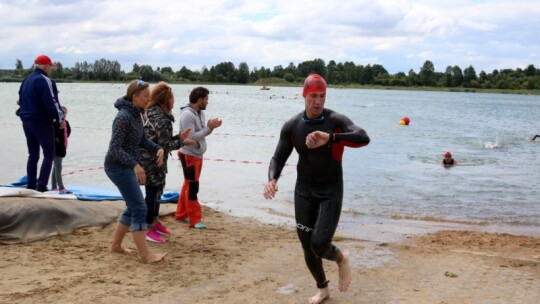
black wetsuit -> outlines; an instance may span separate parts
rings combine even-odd
[[[447,160],[446,158],[442,160],[443,165],[448,165],[446,166],[453,165],[455,164],[455,162],[453,158],[449,160]]]
[[[317,283],[318,288],[324,288],[328,285],[323,268],[322,258],[334,261],[338,260],[338,249],[331,242],[339,221],[342,206],[343,190],[342,158],[344,147],[361,147],[367,145],[370,140],[365,131],[357,126],[346,116],[325,108],[322,115],[314,119],[307,119],[304,112],[297,114],[284,124],[280,134],[280,138],[269,168],[269,180],[278,180],[287,159],[295,148],[299,155],[297,167],[297,178],[295,190],[295,213],[298,236],[302,244],[306,263]],[[331,134],[329,142],[321,147],[310,149],[306,146],[306,136],[310,133],[318,130]]]

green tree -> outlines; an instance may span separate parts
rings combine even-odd
[[[435,70],[434,65],[431,61],[427,60],[423,65],[420,70],[418,76],[420,83],[424,86],[434,86],[436,82],[435,77]]]
[[[250,73],[248,64],[245,62],[241,62],[238,67],[237,78],[238,78],[238,82],[244,84],[249,82],[250,77]]]
[[[312,73],[316,73],[320,75],[324,78],[326,77],[326,66],[324,60],[320,59],[315,59],[311,61],[305,61],[299,64],[298,66],[299,76],[302,77],[306,77]]]
[[[407,84],[407,75],[403,72],[399,72],[395,74],[390,81],[389,85],[394,86],[406,86]]]
[[[123,72],[121,68],[121,64],[116,60],[112,61],[109,61],[110,66],[111,64],[110,71],[110,76],[111,80],[120,80],[122,76]]]
[[[269,68],[265,68],[263,65],[260,69],[254,69],[255,75],[256,73],[256,78],[257,80],[263,78],[267,78],[271,77],[271,72]]]
[[[177,80],[176,74],[175,74],[173,70],[170,66],[166,66],[161,68],[161,75],[164,81],[170,82],[173,81]]]
[[[210,73],[209,69],[205,66],[203,66],[200,73],[201,75],[201,80],[204,81],[209,81],[211,76]]]
[[[379,64],[375,64],[370,68],[372,68],[373,76],[376,77],[387,76],[389,75],[388,71],[381,65]]]
[[[16,59],[15,70],[15,77],[22,77],[24,74],[24,69],[22,61],[20,59]]]
[[[327,66],[327,76],[326,81],[327,83],[336,84],[336,76],[338,73],[337,69],[337,65],[335,61],[334,60],[330,60]]]
[[[445,72],[443,76],[444,80],[444,86],[447,87],[451,87],[452,85],[452,79],[453,71],[452,66],[447,66]]]
[[[56,67],[55,65],[54,69],[52,69],[51,76],[54,79],[65,79],[64,70],[63,66],[61,62],[55,62]]]
[[[285,73],[289,73],[295,76],[295,77],[298,76],[298,72],[297,68],[293,62],[290,62],[289,64],[284,70]]]
[[[174,73],[173,69],[169,66],[161,68],[161,73],[164,74],[174,74]]]
[[[250,80],[251,82],[255,82],[259,80],[258,70],[259,69],[255,68],[250,72]]]
[[[138,70],[137,76],[138,74],[139,78],[140,79],[141,79],[145,81],[153,81],[154,79],[154,72],[153,68],[149,65],[141,65]]]
[[[360,66],[356,69],[351,69],[353,70],[346,69],[346,71],[353,71],[353,72],[349,74],[349,78],[351,82],[359,83],[364,85],[373,84],[375,79],[374,72],[372,66],[368,64],[367,66]],[[354,65],[355,64],[351,62],[350,64]],[[354,73],[354,71],[358,71],[357,73]]]
[[[285,70],[281,65],[276,65],[272,71],[271,76],[274,77],[279,78],[283,78],[285,74]]]
[[[479,78],[478,79],[480,83],[483,83],[489,80],[488,77],[487,73],[486,72],[482,70],[479,74]]]
[[[452,67],[452,79],[451,86],[453,87],[457,87],[462,85],[463,81],[463,73],[460,67],[456,65]]]
[[[106,81],[111,80],[111,70],[112,66],[109,61],[104,58],[95,61],[94,66],[94,73],[96,80]]]
[[[89,63],[85,61],[81,63],[77,62],[75,63],[74,72],[74,78],[77,80],[91,80],[93,76],[93,65]]]
[[[20,59],[16,59],[16,63],[15,66],[16,70],[22,70],[24,69],[22,61]]]
[[[236,82],[236,78],[235,67],[233,63],[231,62],[224,62],[217,64],[214,68],[215,76],[215,80],[219,82]],[[218,77],[219,75],[222,75],[218,78]]]
[[[530,90],[540,89],[540,77],[534,77],[536,78],[530,77],[527,82],[526,81],[525,87]]]
[[[531,64],[524,70],[526,71],[524,71],[527,76],[535,76],[537,71],[537,70],[533,64]]]
[[[295,77],[292,73],[286,73],[284,76],[284,78],[286,81],[290,83],[294,82],[296,78]]]
[[[191,70],[184,66],[182,66],[182,68],[176,73],[177,77],[184,79],[193,81],[193,73]]]
[[[418,75],[414,70],[410,69],[407,76],[408,80],[408,85],[411,86],[417,86],[418,84]]]
[[[364,79],[372,79],[372,74],[367,73],[367,75],[363,73],[364,67],[362,66],[357,67],[354,62],[350,61],[346,61],[343,65],[336,66],[341,70],[341,74],[343,77],[343,81],[347,83],[358,83],[365,84]]]
[[[466,87],[478,87],[478,78],[476,74],[475,70],[471,64],[469,67],[465,68],[465,70],[463,72],[463,86]]]
[[[160,82],[158,81],[163,81],[164,79],[163,74],[159,71],[157,70],[153,72],[151,80],[153,81]]]

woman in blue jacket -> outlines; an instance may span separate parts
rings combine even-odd
[[[139,164],[141,147],[156,154],[157,163],[160,167],[163,162],[164,150],[147,138],[143,129],[143,113],[149,101],[150,92],[148,84],[140,80],[133,80],[128,86],[126,95],[116,101],[115,106],[119,111],[113,122],[111,139],[105,159],[104,166],[106,174],[118,188],[125,201],[127,207],[120,216],[115,230],[113,234],[111,252],[130,253],[131,251],[122,247],[122,240],[130,229],[139,254],[144,263],[151,263],[163,260],[167,254],[151,253],[147,247],[146,238],[147,222],[146,224],[147,207],[140,186],[146,184],[146,175],[144,170]]]

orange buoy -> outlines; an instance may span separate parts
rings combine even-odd
[[[409,125],[410,121],[410,119],[406,116],[402,118],[402,121],[404,121],[405,125]]]

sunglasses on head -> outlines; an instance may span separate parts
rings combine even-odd
[[[145,82],[141,80],[137,80],[137,86],[142,86],[146,83]]]

